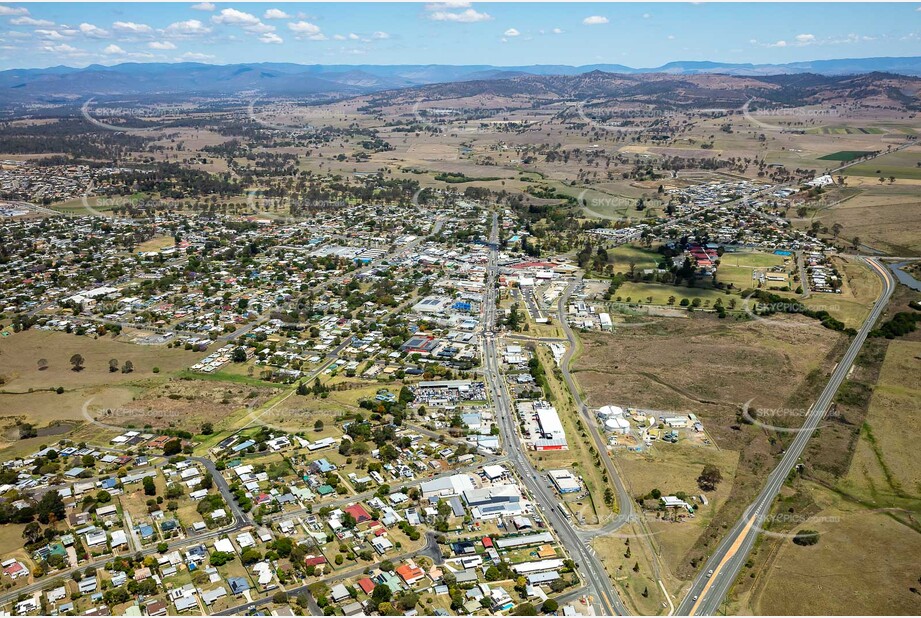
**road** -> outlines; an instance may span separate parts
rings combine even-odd
[[[678,607],[677,615],[713,615],[717,613],[726,595],[737,577],[749,554],[778,493],[802,454],[809,440],[829,408],[836,393],[848,374],[869,333],[884,310],[896,286],[896,282],[887,268],[874,258],[863,258],[883,281],[883,291],[841,360],[836,366],[826,386],[810,409],[802,427],[798,432],[779,463],[769,476],[761,492],[717,548],[693,582],[687,595]]]
[[[487,386],[494,404],[501,437],[510,461],[546,520],[577,564],[577,569],[584,583],[592,590],[603,615],[627,615],[627,610],[614,588],[600,561],[579,535],[570,520],[562,515],[557,508],[558,499],[524,453],[524,447],[517,432],[515,411],[501,374],[498,347],[495,335],[497,316],[496,288],[498,277],[498,215],[494,212],[489,244],[491,249],[488,266],[483,318],[483,363]]]

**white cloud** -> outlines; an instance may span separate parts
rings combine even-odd
[[[126,54],[125,50],[118,46],[114,44],[110,44],[102,51],[107,55],[122,55]]]
[[[673,35],[667,35],[667,39],[670,40],[674,40],[675,38],[675,36]]]
[[[21,26],[48,27],[54,26],[54,22],[49,20],[39,19],[35,19],[31,17],[26,16],[22,17],[17,17],[10,20],[11,24]]]
[[[347,38],[350,40],[360,40],[361,37],[358,35],[354,33],[350,33]]]
[[[798,34],[795,38],[798,43],[802,44],[806,44],[813,43],[816,38],[813,34]]]
[[[320,27],[312,23],[306,21],[288,22],[288,28],[299,38],[305,37],[314,40],[324,40]]]
[[[504,36],[509,37],[516,37],[520,35],[520,33],[517,29],[513,28],[510,28],[504,32]]]
[[[641,16],[645,19],[647,19],[651,18],[651,14],[647,13],[645,13]]]
[[[201,21],[194,19],[183,21],[173,23],[166,27],[163,32],[169,36],[178,36],[183,37],[207,34],[211,32],[211,28],[207,27]]]
[[[63,34],[56,30],[38,29],[35,30],[35,34],[47,40],[56,40],[58,41],[67,39]]]
[[[109,32],[92,24],[86,23],[80,23],[79,28],[80,32],[84,35],[91,38],[106,38],[109,36]]]
[[[79,57],[88,55],[85,51],[67,44],[61,44],[57,45],[47,45],[42,48],[44,51],[48,52],[73,58]]]
[[[148,34],[153,32],[153,28],[146,24],[131,22],[117,21],[113,23],[113,29],[118,32],[132,34]]]
[[[148,44],[148,48],[159,50],[173,50],[177,48],[175,44],[169,41],[153,41]]]
[[[219,15],[212,16],[211,21],[220,24],[247,25],[255,25],[260,23],[259,18],[251,14],[231,8],[221,10]]]
[[[178,58],[181,60],[202,61],[211,60],[215,58],[215,56],[207,54],[196,52],[187,52]]]
[[[11,7],[3,5],[0,5],[0,16],[23,15],[28,15],[30,11],[26,8],[22,7]]]
[[[283,39],[275,33],[266,33],[259,37],[260,41],[267,44],[283,44]]]
[[[274,8],[266,10],[263,16],[263,19],[289,19],[291,16],[286,13],[282,10]]]
[[[470,8],[460,12],[454,12],[443,10],[437,10],[431,13],[429,17],[435,21],[440,21],[462,23],[474,23],[488,21],[494,19],[488,13],[480,12]]]
[[[216,8],[215,4],[208,2],[200,2],[200,3],[192,5],[192,9],[196,10],[205,11],[214,11]]]
[[[341,41],[347,40],[345,36],[340,34],[336,34],[332,37],[334,40]]]
[[[788,43],[784,40],[780,40],[776,42],[767,46],[771,47],[775,47],[782,48],[787,47]]]
[[[561,34],[565,31],[560,28],[556,27],[558,28],[553,28],[551,32],[554,34]]]
[[[582,23],[586,25],[595,25],[608,24],[609,22],[608,18],[603,16],[593,15],[595,16],[590,16],[584,19]]]
[[[390,34],[386,32],[382,31],[377,31],[372,34],[371,38],[377,40],[385,40],[390,38]]]

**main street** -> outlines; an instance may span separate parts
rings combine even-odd
[[[895,280],[887,268],[874,258],[865,258],[866,262],[883,281],[883,289],[873,308],[851,343],[841,361],[836,365],[826,386],[808,412],[806,420],[775,469],[771,472],[763,489],[708,560],[700,573],[693,582],[687,595],[678,608],[679,615],[712,615],[716,614],[747,558],[781,488],[801,456],[809,440],[826,414],[836,393],[848,374],[869,333],[884,310],[896,286]]]
[[[627,615],[627,610],[614,588],[600,561],[582,540],[570,521],[556,509],[557,499],[524,453],[524,446],[517,431],[515,411],[502,377],[496,338],[497,308],[496,288],[498,277],[498,215],[494,212],[489,240],[490,251],[483,316],[483,360],[487,386],[495,408],[501,437],[510,462],[516,469],[520,478],[543,513],[545,519],[577,563],[579,573],[601,608],[601,615]]]

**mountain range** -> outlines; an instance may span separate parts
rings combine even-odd
[[[266,96],[354,96],[389,90],[436,84],[506,80],[531,76],[576,76],[601,73],[629,76],[649,74],[679,76],[716,75],[755,77],[812,74],[826,76],[844,76],[876,73],[921,76],[921,57],[873,58],[821,60],[783,64],[741,64],[704,61],[679,61],[652,68],[635,68],[614,64],[602,64],[579,66],[556,65],[505,66],[479,65],[306,65],[291,63],[256,63],[221,65],[197,63],[125,63],[111,66],[93,65],[82,68],[60,66],[43,69],[14,69],[0,72],[0,102],[9,104],[24,103],[64,103],[94,97],[113,97],[138,96],[171,97],[187,95],[215,96],[257,92]]]

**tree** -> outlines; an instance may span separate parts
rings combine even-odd
[[[174,438],[166,443],[163,448],[163,454],[166,456],[170,456],[178,454],[182,451],[182,444],[180,439]]]
[[[157,492],[155,483],[152,477],[147,476],[143,479],[142,483],[145,495],[152,496],[156,495]]]
[[[242,347],[238,347],[233,350],[232,355],[232,361],[236,363],[241,363],[246,361],[246,349]]]
[[[41,538],[41,525],[37,522],[33,521],[26,525],[22,532],[22,538],[25,539],[27,544],[33,544]]]
[[[210,422],[203,422],[201,429],[201,435],[210,435],[214,432],[213,428],[213,424]]]
[[[112,373],[117,372],[119,368],[119,364],[118,360],[113,358],[114,359],[110,359],[108,364],[109,368],[109,372]]]
[[[797,532],[793,539],[793,543],[802,546],[809,546],[817,544],[819,540],[819,533],[814,530],[808,530],[804,529]]]
[[[541,611],[544,613],[550,613],[558,611],[559,606],[557,601],[553,599],[548,599],[541,605]]]
[[[534,616],[538,615],[537,610],[533,604],[529,603],[524,603],[517,606],[511,613],[511,615],[520,616]]]
[[[314,425],[314,431],[317,432],[321,432],[323,431],[325,426],[323,421],[321,419],[317,419]]]
[[[62,521],[65,517],[65,506],[62,498],[58,491],[49,491],[43,495],[36,507],[36,511],[39,522],[46,524],[52,523],[56,521]]]
[[[71,366],[72,364],[72,370],[77,372],[81,371],[84,367],[85,359],[78,353],[71,356],[70,361]]]
[[[712,464],[706,464],[697,480],[697,482],[700,488],[705,491],[713,491],[722,480],[722,476],[718,467]]]
[[[134,369],[132,361],[128,360],[122,365],[121,371],[125,374],[133,372]]]

